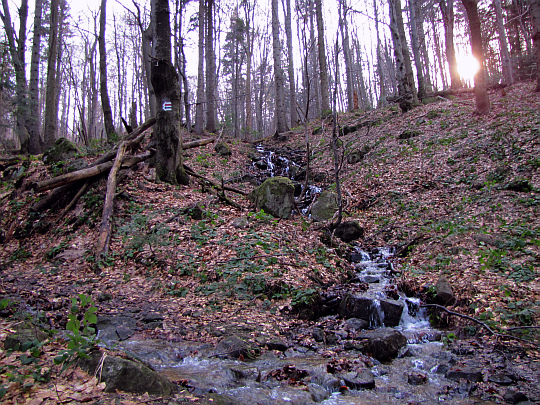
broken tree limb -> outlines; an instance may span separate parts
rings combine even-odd
[[[105,201],[103,210],[102,217],[96,250],[96,258],[100,258],[106,255],[108,251],[108,249],[112,227],[112,219],[114,208],[114,198],[117,185],[117,175],[120,168],[126,152],[128,142],[122,142],[119,147],[114,163],[110,171],[107,183],[107,188]]]
[[[199,147],[213,142],[217,139],[215,138],[205,138],[207,139],[202,139],[189,142],[182,143],[182,147],[184,150],[187,149]]]
[[[91,180],[87,180],[79,190],[68,205],[67,205],[59,216],[56,221],[57,225],[72,208],[76,203],[81,196],[85,193],[91,183]]]
[[[198,174],[192,169],[186,165],[184,164],[184,168],[188,174],[192,176],[203,180],[213,187],[220,189],[222,187],[221,186],[214,182]],[[246,192],[232,187],[226,186],[224,186],[223,189],[229,191],[245,196],[247,196],[249,193]]]
[[[32,184],[32,188],[37,192],[41,192],[49,190],[81,180],[97,176],[108,172],[112,168],[113,164],[112,162],[105,162],[107,163],[102,163],[96,166],[90,167],[74,172],[65,174],[57,177]],[[146,160],[152,156],[152,152],[146,152],[138,155],[127,157],[123,162],[122,167],[131,167],[142,161]]]

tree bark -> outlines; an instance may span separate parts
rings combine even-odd
[[[504,21],[502,13],[502,9],[501,0],[493,0],[496,14],[497,28],[499,36],[499,44],[501,57],[503,78],[506,85],[511,85],[514,81],[513,77],[512,64],[508,47],[508,42],[506,32],[504,25]]]
[[[283,74],[281,66],[281,51],[279,35],[278,5],[277,0],[272,0],[272,36],[273,50],[274,72],[276,94],[275,99],[275,111],[276,133],[282,133],[287,131],[287,127],[285,118],[284,97],[284,83]]]
[[[112,142],[116,136],[116,133],[113,121],[111,108],[107,85],[107,73],[106,50],[105,32],[106,30],[106,0],[101,0],[100,25],[99,41],[100,67],[100,92],[103,115],[105,131],[108,142]]]
[[[417,5],[418,0],[409,0],[410,20],[410,32],[413,55],[416,67],[417,74],[418,94],[418,98],[421,99],[425,96],[426,92],[424,76],[424,67],[422,59],[418,31],[418,26],[424,23],[419,14],[418,16],[416,12],[418,8]]]
[[[152,0],[152,19],[155,30],[154,35],[154,42],[155,60],[152,64],[152,85],[154,89],[158,106],[158,112],[156,118],[155,136],[157,143],[155,160],[156,174],[156,180],[172,184],[189,184],[189,179],[184,170],[182,162],[182,143],[180,135],[180,125],[179,112],[181,103],[178,82],[178,75],[171,62],[171,38],[169,0]]]
[[[405,69],[405,76],[413,98],[413,102],[417,102],[417,93],[415,85],[414,77],[414,73],[412,67],[412,63],[409,50],[407,39],[405,32],[405,28],[403,20],[403,13],[401,5],[401,0],[395,0],[394,4],[396,8],[396,20],[399,36],[401,42],[403,58]]]
[[[439,0],[439,5],[443,18],[443,22],[445,34],[445,42],[446,56],[450,74],[451,82],[451,89],[455,90],[461,88],[463,85],[457,68],[457,64],[454,45],[454,7],[453,0]]]
[[[342,38],[344,62],[345,62],[346,82],[347,104],[347,110],[352,112],[355,108],[354,101],[354,90],[352,62],[349,36],[347,18],[347,10],[348,8],[346,0],[340,0],[340,10],[339,14],[340,18],[340,29]]]
[[[198,54],[198,66],[197,87],[196,98],[195,121],[195,125],[194,132],[197,134],[202,134],[203,130],[204,118],[203,100],[204,96],[204,44],[205,22],[205,1],[199,0],[198,25],[199,23]]]
[[[291,127],[295,127],[298,121],[298,116],[296,106],[296,91],[294,67],[293,41],[292,34],[292,23],[291,4],[291,0],[285,0],[284,10],[285,12],[285,28],[287,44],[288,62],[289,90],[290,88],[290,107]]]
[[[322,115],[328,115],[331,111],[330,107],[329,90],[328,69],[327,64],[324,34],[324,22],[322,12],[322,0],[315,0],[318,38],[318,53],[320,74],[321,96],[321,103]]]
[[[43,0],[36,0],[35,4],[34,19],[33,41],[32,45],[30,74],[29,85],[29,112],[26,125],[29,133],[29,152],[32,154],[38,154],[42,152],[42,141],[40,135],[40,117],[39,94],[39,74],[41,47],[42,22]]]
[[[205,47],[206,69],[206,128],[209,132],[214,133],[216,132],[216,107],[215,103],[216,81],[216,59],[214,49],[214,21],[213,17],[214,9],[214,0],[206,0],[206,26]]]
[[[96,249],[96,256],[98,259],[107,255],[112,227],[112,218],[114,210],[114,198],[117,185],[117,175],[125,155],[126,149],[126,143],[122,142],[118,149],[116,158],[109,173],[107,184],[107,188],[99,234]]]
[[[373,0],[373,5],[375,21],[375,25],[377,42],[376,48],[377,56],[377,75],[379,83],[379,96],[377,104],[378,107],[383,107],[386,103],[386,87],[384,81],[384,77],[382,65],[383,64],[382,51],[382,46],[380,38],[379,27],[378,12],[377,1]]]
[[[48,58],[47,81],[44,131],[44,148],[48,150],[54,143],[57,135],[58,113],[58,107],[56,102],[57,84],[56,58],[58,51],[59,10],[59,0],[51,0],[50,6],[51,16],[49,39],[49,53]]]
[[[406,64],[404,59],[403,44],[399,31],[398,15],[399,15],[397,4],[401,0],[389,0],[390,29],[394,47],[394,52],[396,72],[396,79],[398,91],[398,97],[400,101],[400,107],[404,113],[412,108],[413,92],[407,74]]]
[[[470,29],[470,37],[472,52],[473,56],[478,60],[480,67],[474,78],[475,87],[474,89],[476,104],[476,110],[478,114],[485,115],[489,114],[490,110],[490,102],[487,90],[485,75],[484,55],[482,39],[481,25],[478,13],[477,0],[461,0],[466,10]]]
[[[540,93],[540,0],[531,0],[530,14],[532,22],[533,30],[532,36],[534,47],[534,51],[536,56],[537,76],[537,83],[535,91]]]

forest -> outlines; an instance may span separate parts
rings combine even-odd
[[[8,404],[157,404],[302,405],[427,404],[443,402],[452,405],[525,404],[540,402],[540,291],[537,272],[540,267],[540,0],[269,0],[177,0],[74,2],[63,0],[2,0],[0,51],[0,402]]]

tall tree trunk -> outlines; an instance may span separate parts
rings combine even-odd
[[[296,87],[295,83],[294,62],[293,48],[292,27],[292,20],[291,7],[290,0],[285,0],[285,28],[287,44],[288,57],[288,74],[289,78],[290,98],[290,106],[291,126],[293,127],[297,124],[298,120],[296,105]]]
[[[413,98],[413,102],[417,102],[417,93],[415,85],[414,76],[414,72],[412,68],[412,63],[409,50],[407,39],[405,32],[405,28],[403,20],[403,13],[401,5],[401,0],[395,0],[394,3],[396,10],[396,20],[399,37],[401,43],[401,47],[405,69],[405,74],[407,82]]]
[[[499,37],[499,44],[502,62],[502,71],[504,79],[505,84],[509,85],[513,84],[514,80],[513,77],[512,64],[508,47],[508,42],[503,18],[501,0],[493,0],[495,8],[496,14],[497,26]]]
[[[151,44],[153,39],[152,36],[153,31],[154,31],[152,26],[153,22],[151,22],[149,27],[142,32],[142,48],[145,71],[146,83],[147,86],[150,117],[145,117],[148,119],[156,116],[157,112],[157,101],[155,91],[152,86],[151,77],[151,71],[152,63],[151,58],[152,52],[151,50],[152,46]]]
[[[530,10],[531,20],[533,28],[533,32],[532,36],[536,58],[537,74],[537,85],[535,91],[540,92],[540,0],[531,0],[531,6]]]
[[[216,105],[215,101],[216,85],[216,59],[214,49],[214,0],[206,0],[206,31],[205,42],[206,72],[206,113],[207,118],[206,123],[206,128],[209,132],[214,133],[216,132]]]
[[[378,107],[381,107],[385,105],[387,101],[386,87],[384,81],[384,77],[382,65],[383,65],[382,54],[382,46],[380,38],[378,13],[377,0],[373,0],[373,5],[375,21],[375,25],[377,42],[376,48],[377,56],[377,73],[379,84],[379,90]]]
[[[279,34],[278,4],[277,0],[272,0],[272,36],[273,50],[274,74],[276,90],[275,105],[275,109],[276,133],[282,133],[287,131],[287,127],[285,118],[284,97],[284,85],[283,72],[281,66],[281,50]]]
[[[439,5],[443,18],[443,22],[445,34],[445,40],[446,56],[450,74],[451,82],[451,89],[458,89],[462,87],[462,82],[458,71],[456,58],[454,44],[454,0],[439,0]]]
[[[106,50],[106,42],[105,38],[106,24],[106,0],[101,0],[100,25],[99,43],[100,65],[100,92],[106,137],[108,142],[113,142],[116,136],[116,133],[112,116],[112,111],[109,98],[107,84],[107,73]]]
[[[425,19],[424,14],[422,11],[422,0],[415,0],[414,3],[416,7],[415,9],[415,13],[418,18],[417,29],[418,36],[418,40],[420,45],[420,50],[423,60],[425,85],[427,93],[433,91],[433,82],[432,82],[429,68],[430,64],[429,56],[426,43],[425,37],[425,33],[423,23]]]
[[[152,17],[154,29],[154,45],[155,59],[152,65],[151,78],[159,108],[156,118],[155,136],[157,141],[157,145],[155,158],[156,176],[157,180],[173,184],[188,184],[189,179],[184,170],[182,158],[183,153],[180,132],[180,122],[179,113],[181,100],[178,83],[178,75],[172,63],[171,54],[171,37],[169,0],[152,0]]]
[[[343,53],[345,65],[346,81],[347,103],[347,111],[353,111],[355,107],[354,102],[354,88],[352,62],[349,36],[347,18],[347,12],[348,6],[346,0],[340,0],[339,14],[340,22],[340,28],[343,46]]]
[[[204,57],[205,17],[205,0],[199,0],[198,23],[199,24],[198,31],[198,64],[197,87],[196,98],[195,123],[194,132],[197,134],[202,134],[204,127],[204,107]]]
[[[422,99],[426,94],[424,75],[424,66],[421,54],[421,52],[418,31],[418,26],[423,23],[421,16],[417,14],[418,7],[417,4],[418,0],[409,0],[410,22],[410,32],[412,49],[416,67],[418,87],[418,98]]]
[[[396,73],[396,79],[400,103],[400,107],[404,113],[412,108],[413,94],[410,82],[407,76],[407,70],[405,64],[403,49],[403,43],[399,34],[398,11],[397,3],[401,0],[389,0],[390,29],[394,48],[394,52]]]
[[[318,51],[320,75],[321,93],[321,104],[322,114],[325,115],[331,113],[329,95],[329,88],[328,71],[326,55],[324,31],[324,24],[322,10],[322,0],[315,0],[318,37]]]
[[[41,47],[42,22],[43,0],[36,0],[35,4],[34,19],[33,41],[32,45],[30,74],[29,87],[29,113],[27,117],[26,125],[28,129],[30,139],[29,150],[30,154],[38,154],[42,152],[42,143],[40,135],[40,117],[39,94],[39,74]]]
[[[50,148],[54,143],[57,135],[58,113],[58,107],[56,102],[57,84],[56,60],[58,51],[59,10],[59,0],[51,0],[50,6],[51,14],[51,18],[49,38],[49,53],[48,58],[47,81],[46,96],[45,103],[44,144],[45,149]]]
[[[19,34],[17,39],[13,29],[8,3],[7,0],[2,0],[4,14],[0,13],[0,16],[3,22],[8,41],[9,49],[16,76],[16,108],[15,112],[16,118],[16,134],[20,142],[20,149],[21,153],[28,153],[30,141],[28,131],[26,126],[28,110],[27,99],[26,65],[25,58],[26,33],[28,13],[28,0],[22,0],[19,10]]]
[[[472,52],[473,56],[478,60],[480,67],[474,78],[475,85],[474,89],[477,113],[484,115],[489,114],[490,110],[490,102],[487,90],[485,75],[484,55],[482,39],[481,25],[478,13],[477,2],[476,0],[461,0],[466,10],[470,29],[470,37]]]
[[[253,124],[252,109],[252,85],[251,81],[252,71],[253,47],[254,42],[255,34],[252,30],[253,19],[251,14],[251,17],[247,19],[246,32],[246,72],[245,95],[246,93],[245,101],[246,105],[245,112],[246,117],[245,128],[248,135],[250,138]],[[250,13],[246,9],[246,14]]]

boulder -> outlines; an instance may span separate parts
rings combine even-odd
[[[365,369],[358,372],[351,372],[340,375],[348,388],[357,390],[362,389],[375,389],[375,382],[373,373],[369,370]]]
[[[436,291],[436,302],[442,305],[446,305],[455,301],[455,296],[452,290],[451,284],[446,277],[442,276],[438,280],[435,287]]]
[[[440,115],[440,113],[439,112],[435,110],[432,110],[427,113],[426,117],[431,120],[431,119],[435,119],[439,117]]]
[[[313,220],[321,222],[331,219],[338,210],[337,194],[329,191],[323,191],[319,196],[317,200],[312,207],[311,213]]]
[[[218,343],[215,349],[216,356],[222,358],[226,358],[237,359],[241,357],[247,357],[249,353],[249,349],[247,343],[239,337],[235,335],[232,335],[225,338]]]
[[[291,215],[294,204],[294,186],[291,180],[287,178],[278,176],[268,179],[264,182],[256,189],[251,193],[250,198],[255,202],[256,210],[263,210],[267,213],[277,218],[281,218],[288,219]]]
[[[362,351],[367,354],[369,354],[379,361],[387,361],[391,360],[397,356],[401,348],[407,345],[407,338],[400,332],[394,329],[383,328],[362,332],[357,335],[355,339],[363,341]]]
[[[232,153],[231,149],[227,143],[225,142],[220,142],[215,145],[214,149],[220,156],[227,157],[231,155]]]
[[[457,381],[464,379],[471,382],[483,382],[483,376],[481,370],[469,367],[456,367],[451,369],[446,372],[445,377],[452,380]]]
[[[234,218],[231,224],[234,228],[239,229],[247,228],[249,226],[249,222],[247,217],[243,216],[241,217]]]
[[[10,349],[19,351],[22,347],[24,350],[24,345],[31,342],[35,341],[42,342],[48,338],[48,334],[42,330],[37,327],[37,326],[27,322],[15,325],[16,332],[12,334],[7,335],[3,344],[5,351]]]
[[[105,392],[113,392],[120,391],[141,394],[147,393],[151,395],[166,396],[171,396],[176,390],[176,386],[170,381],[145,365],[141,363],[131,360],[111,355],[106,355],[101,351],[93,351],[87,359],[80,359],[78,365],[84,370],[92,375],[99,374],[101,381],[106,383]],[[103,362],[101,362],[103,356]]]
[[[404,304],[398,301],[390,299],[383,299],[379,300],[380,309],[380,313],[382,313],[382,319],[380,319],[379,308],[377,308],[377,303],[374,299],[360,295],[354,294],[347,294],[343,299],[340,305],[339,311],[339,315],[344,318],[358,318],[365,321],[373,323],[372,321],[384,323],[385,326],[390,327],[398,326],[404,308]]]
[[[341,223],[335,230],[335,236],[347,243],[348,243],[361,238],[364,236],[364,230],[357,221],[346,221]]]
[[[409,384],[412,385],[422,385],[426,383],[427,383],[427,378],[426,374],[419,372],[414,372],[409,374],[408,373],[407,379]]]
[[[69,160],[76,156],[80,152],[76,145],[72,142],[65,138],[60,138],[55,141],[53,146],[45,151],[43,155],[43,162],[46,164],[51,164]]]
[[[124,316],[119,316],[108,317],[104,316],[98,316],[97,326],[98,336],[105,344],[112,343],[125,340],[134,335],[137,322],[135,318],[128,316]]]
[[[419,131],[411,130],[406,130],[402,132],[398,137],[399,140],[404,140],[419,136],[421,134]]]
[[[321,386],[317,384],[311,383],[307,385],[313,401],[317,403],[322,402],[330,397],[330,394],[326,389]]]

